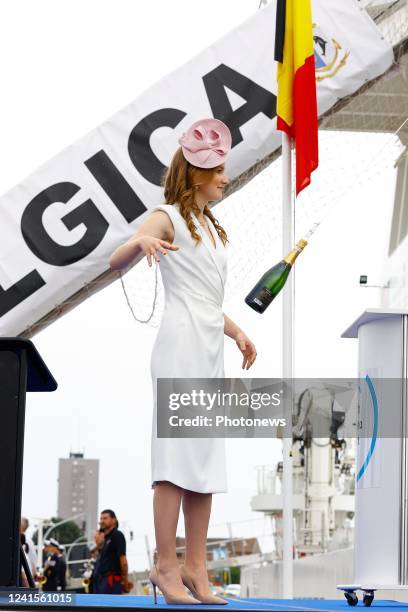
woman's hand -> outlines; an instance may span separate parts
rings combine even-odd
[[[148,261],[150,268],[152,264],[152,255],[156,260],[158,262],[160,262],[160,258],[157,251],[165,255],[168,253],[168,250],[178,250],[179,247],[164,240],[148,235],[143,235],[134,240],[134,244],[137,244],[142,250],[146,256]]]
[[[236,334],[235,340],[238,347],[241,351],[244,356],[242,366],[243,369],[249,369],[255,361],[257,354],[255,346],[252,341],[248,338],[244,332],[241,331]]]

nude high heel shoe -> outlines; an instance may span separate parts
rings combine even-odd
[[[192,597],[186,593],[184,596],[179,596],[173,595],[167,592],[160,584],[158,577],[158,573],[157,568],[155,563],[154,568],[150,571],[149,578],[153,588],[154,604],[158,604],[157,597],[157,588],[159,588],[163,595],[167,604],[200,604],[201,601]]]
[[[191,578],[188,574],[184,565],[180,565],[180,572],[183,583],[190,591],[194,597],[194,598],[198,599],[201,603],[219,605],[228,604],[228,601],[215,595],[211,594],[202,595],[197,592],[194,586],[193,582]]]

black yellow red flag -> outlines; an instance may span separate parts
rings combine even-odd
[[[275,47],[275,59],[278,63],[277,74],[278,87],[277,106],[277,129],[284,131],[295,141],[296,159],[296,195],[310,183],[312,171],[318,167],[318,121],[312,20],[310,0],[277,0]]]

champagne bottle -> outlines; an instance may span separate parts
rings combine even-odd
[[[293,250],[277,264],[272,267],[264,274],[245,298],[245,302],[252,308],[259,313],[263,313],[285,284],[291,269],[297,257],[302,251],[307,244],[307,240],[300,239]]]

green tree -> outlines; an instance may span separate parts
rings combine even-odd
[[[234,566],[230,568],[231,576],[231,583],[234,584],[240,584],[240,567],[238,566]]]
[[[78,525],[75,521],[69,521],[52,529],[51,530],[47,537],[49,538],[52,537],[57,540],[61,544],[69,544],[73,542],[82,535],[84,541],[86,541],[86,537],[83,530]],[[49,522],[55,524],[63,520],[62,518],[58,517],[52,517]],[[33,534],[32,539],[36,545],[38,541],[38,529]],[[49,527],[44,527],[44,533],[47,531]]]

